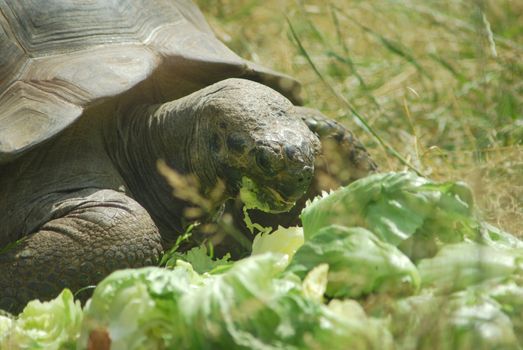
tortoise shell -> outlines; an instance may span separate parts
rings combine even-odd
[[[189,0],[101,0],[79,1],[53,0],[0,0],[0,163],[6,163],[54,136],[73,123],[91,107],[109,99],[120,101],[125,98],[133,103],[156,103],[176,99],[220,80],[233,77],[251,79],[272,87],[294,101],[298,99],[299,84],[288,76],[272,71],[240,58],[216,38],[198,8]]]

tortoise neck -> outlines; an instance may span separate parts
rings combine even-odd
[[[173,189],[158,169],[158,161],[162,160],[177,173],[182,175],[193,174],[201,185],[201,191],[205,192],[207,187],[212,186],[216,180],[216,173],[204,135],[203,126],[198,119],[197,104],[191,96],[160,105],[134,107],[117,113],[117,117],[113,119],[116,125],[104,129],[111,133],[106,139],[110,144],[107,148],[126,183],[129,192],[151,215],[165,239],[173,239],[182,232],[187,223],[182,214],[189,203],[173,195]]]

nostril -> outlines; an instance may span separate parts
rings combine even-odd
[[[309,181],[312,179],[314,171],[313,167],[309,166],[304,166],[303,170],[302,171],[303,176],[299,178],[301,179],[299,180],[305,181],[303,180]]]
[[[242,136],[234,134],[231,135],[230,134],[226,141],[229,148],[235,152],[239,153],[243,152],[246,146],[246,141]]]

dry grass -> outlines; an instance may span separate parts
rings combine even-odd
[[[475,191],[477,203],[488,220],[516,234],[523,234],[523,2],[507,0],[466,1],[462,0],[431,1],[413,0],[396,1],[376,0],[285,1],[281,0],[198,0],[200,5],[219,37],[235,51],[244,57],[295,76],[303,83],[305,103],[346,124],[359,135],[383,170],[398,170],[404,168],[397,159],[387,154],[375,139],[363,130],[355,117],[327,88],[311,67],[290,31],[287,16],[307,54],[317,67],[323,78],[350,102],[380,136],[426,175],[437,180],[458,179],[469,183]]]

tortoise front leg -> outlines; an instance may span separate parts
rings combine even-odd
[[[375,172],[378,168],[363,145],[353,134],[353,133],[341,124],[327,117],[320,112],[311,108],[295,106],[295,114],[304,121],[311,131],[317,135],[321,142],[322,148],[321,153],[317,156],[315,164],[315,180],[313,186],[317,187],[314,193],[321,193],[322,190],[332,189],[342,185],[346,185],[351,182]]]
[[[122,268],[146,266],[156,263],[162,250],[158,230],[147,212],[138,203],[121,193],[114,191],[93,189],[93,193],[89,196],[62,203],[66,213],[47,222],[36,232],[23,239],[18,245],[0,254],[0,308],[15,313],[19,312],[29,300],[35,299],[48,300],[57,296],[63,288],[68,287],[74,292],[84,287],[94,285],[111,272]],[[91,293],[84,293],[82,300]]]

